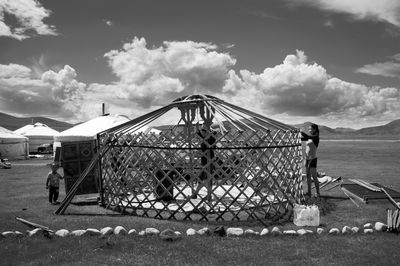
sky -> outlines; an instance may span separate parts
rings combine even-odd
[[[335,128],[340,127],[360,128],[381,125],[400,118],[400,0],[394,0],[217,0],[67,0],[0,0],[0,112],[20,117],[43,116],[71,123],[86,121],[102,114],[102,102],[109,113],[125,115],[132,119],[166,105],[181,96],[195,94],[210,94],[223,100],[288,124],[298,124],[308,121]]]

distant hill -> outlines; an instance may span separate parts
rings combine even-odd
[[[387,134],[400,135],[400,119],[396,120],[395,120],[387,124],[382,126],[370,127],[361,129],[356,131],[357,134],[373,135],[380,134]]]
[[[349,128],[337,127],[339,128],[335,128],[335,131],[338,133],[351,133],[356,131],[355,129]]]
[[[13,131],[26,125],[38,122],[45,124],[51,128],[60,132],[70,128],[74,126],[74,125],[69,123],[58,121],[56,120],[43,117],[16,117],[3,113],[0,112],[0,126],[1,126],[12,131]]]
[[[353,130],[351,129],[345,128],[341,128],[338,130],[322,125],[318,125],[319,127],[321,137],[324,136],[338,134],[340,134],[344,132],[350,132]],[[311,123],[312,122],[305,122],[305,123],[294,125],[293,126],[300,129],[305,132],[308,132],[308,129]],[[354,129],[353,131],[355,131]]]
[[[369,127],[356,130],[349,128],[335,128],[335,129],[321,125],[319,126],[321,139],[400,139],[400,118],[382,126]],[[307,129],[310,123],[311,122],[306,122],[302,124],[294,125],[294,126],[303,130],[308,131]]]
[[[321,139],[336,139],[340,140],[349,139],[377,139],[400,140],[400,119],[391,122],[387,124],[382,126],[363,128],[358,130],[350,128],[345,128],[341,127],[335,128],[331,128],[323,125],[319,125]],[[311,122],[305,122],[305,123],[294,125],[293,126],[302,130],[308,133],[308,128]],[[176,126],[172,125],[164,125],[156,127],[156,128],[163,131],[170,130]],[[226,128],[230,128],[229,123],[224,123]]]

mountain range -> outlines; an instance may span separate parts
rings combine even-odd
[[[359,129],[345,128],[340,127],[336,128],[331,128],[323,125],[319,125],[320,135],[321,139],[391,139],[400,140],[400,118],[384,125],[379,126],[369,127]],[[302,124],[293,125],[307,132],[308,126],[312,123],[306,122]]]
[[[381,126],[368,127],[360,129],[344,128],[340,127],[336,128],[331,128],[323,125],[319,125],[321,139],[393,139],[400,140],[400,118],[391,122]],[[16,117],[0,112],[0,126],[13,131],[28,124],[39,122],[44,124],[60,132],[70,128],[74,126],[74,124],[64,122],[44,117]],[[307,128],[312,123],[308,122],[300,124],[292,125],[307,132]]]
[[[16,117],[3,113],[0,112],[0,126],[12,131],[13,131],[22,127],[29,124],[40,123],[44,124],[53,129],[60,132],[70,128],[74,126],[74,124],[72,124],[44,117]]]

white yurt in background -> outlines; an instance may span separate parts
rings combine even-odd
[[[24,136],[15,133],[5,128],[0,127],[0,152],[3,157],[11,160],[18,159],[26,159],[29,154],[29,147],[28,138]]]
[[[77,125],[71,128],[64,131],[60,132],[54,136],[54,149],[61,146],[61,142],[74,142],[81,141],[92,140],[96,139],[98,133],[113,127],[125,123],[131,120],[127,117],[122,115],[114,114],[106,114]]]
[[[28,137],[29,141],[29,151],[30,153],[38,151],[38,147],[43,144],[47,144],[48,143],[53,144],[54,136],[59,133],[59,132],[51,128],[44,124],[40,123],[37,123],[33,124],[27,125],[14,131],[14,133],[15,133]]]

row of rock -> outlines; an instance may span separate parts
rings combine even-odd
[[[147,228],[138,232],[134,229],[128,230],[121,226],[116,226],[115,228],[107,227],[100,229],[89,228],[85,230],[78,230],[70,231],[65,229],[61,229],[55,232],[47,231],[38,228],[26,232],[28,237],[43,236],[50,237],[55,236],[59,237],[76,236],[97,236],[104,237],[112,235],[137,235],[141,236],[150,235],[158,235],[161,239],[169,241],[178,239],[183,235],[178,231],[168,229],[161,231],[155,228]],[[276,226],[271,229],[265,228],[258,232],[251,229],[246,229],[231,227],[226,229],[222,226],[218,226],[212,231],[206,227],[199,230],[196,230],[192,228],[187,229],[186,236],[203,235],[234,236],[246,236],[257,235],[264,236],[269,234],[274,236],[281,235],[300,235],[313,234],[314,231],[305,229],[291,230],[282,230]],[[380,222],[376,222],[374,225],[370,223],[365,224],[363,228],[344,226],[341,230],[337,228],[332,228],[327,230],[328,234],[354,234],[360,232],[361,228],[363,233],[367,234],[375,231],[382,232],[387,231],[387,226]],[[2,237],[22,237],[26,235],[18,231],[6,231],[1,234]],[[323,234],[326,230],[322,228],[316,228],[316,234]]]
[[[227,236],[258,235],[262,236],[270,234],[275,236],[278,235],[300,235],[313,234],[315,231],[305,229],[291,230],[282,230],[278,227],[273,227],[271,231],[267,228],[262,229],[261,232],[257,232],[251,229],[244,230],[241,228],[229,228],[225,231]],[[379,232],[383,232],[387,231],[387,226],[380,222],[376,222],[374,226],[370,223],[365,224],[362,229],[365,234],[372,233],[375,231]],[[360,232],[360,227],[354,227],[344,226],[341,230],[337,228],[332,228],[328,230],[328,234],[352,234]],[[186,233],[189,236],[196,234],[194,229],[188,229]],[[321,234],[325,232],[325,229],[321,228],[317,228],[316,233]]]

